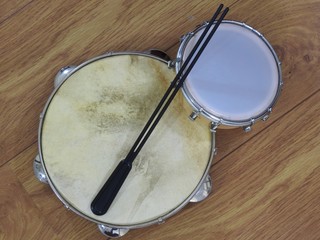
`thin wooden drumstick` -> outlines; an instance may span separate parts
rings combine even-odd
[[[120,162],[107,181],[91,203],[91,209],[94,214],[99,215],[105,214],[108,210],[130,171],[134,160],[155,128],[182,85],[187,76],[190,72],[203,51],[229,10],[229,8],[225,9],[198,51],[200,45],[218,16],[224,6],[221,4],[206,27],[204,31],[176,76],[150,118],[131,149],[125,159]],[[195,58],[193,57],[196,52]]]

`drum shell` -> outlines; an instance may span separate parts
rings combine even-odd
[[[197,191],[200,187],[202,183],[207,175],[210,167],[213,155],[214,147],[211,148],[210,152],[210,156],[207,163],[207,166],[199,183],[192,193],[180,206],[169,213],[165,215],[158,219],[139,224],[131,225],[119,225],[101,221],[96,220],[89,217],[84,214],[78,210],[74,207],[63,197],[59,191],[55,186],[54,182],[51,180],[50,175],[45,166],[45,160],[42,151],[41,141],[42,129],[43,131],[44,118],[51,101],[55,95],[55,94],[61,86],[63,82],[67,80],[69,76],[76,72],[83,67],[88,64],[101,59],[114,56],[127,55],[133,55],[144,56],[156,59],[166,64],[168,63],[161,59],[151,55],[139,52],[117,52],[115,53],[109,53],[97,57],[87,61],[80,65],[70,72],[66,78],[59,85],[54,91],[51,95],[45,107],[40,119],[38,143],[39,152],[41,164],[44,166],[44,171],[47,176],[49,184],[61,202],[63,202],[65,206],[73,211],[77,214],[91,221],[101,224],[116,228],[122,228],[131,229],[143,227],[162,222],[167,218],[175,214],[185,206]],[[179,102],[183,103],[184,102],[182,98],[179,98]],[[214,139],[210,140],[214,142]]]

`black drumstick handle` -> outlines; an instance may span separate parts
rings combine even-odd
[[[93,213],[97,215],[101,215],[105,214],[108,210],[120,189],[128,175],[132,167],[132,163],[130,161],[126,160],[122,160],[118,165],[106,182],[101,189],[91,204],[91,209]]]

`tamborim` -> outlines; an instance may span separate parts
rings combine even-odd
[[[186,98],[195,111],[192,115],[193,119],[199,114],[204,116],[217,125],[221,125],[234,127],[243,126],[250,126],[260,119],[266,120],[268,117],[279,95],[282,83],[280,62],[277,57],[276,53],[266,39],[257,31],[245,24],[233,21],[223,21],[214,36],[209,43],[186,80],[183,87],[183,92]],[[190,33],[185,35],[180,46],[178,51],[176,69],[178,71],[203,31],[206,25],[206,23]]]

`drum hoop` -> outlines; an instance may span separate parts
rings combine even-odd
[[[269,115],[277,101],[281,92],[282,87],[283,83],[282,78],[281,63],[275,51],[271,45],[262,34],[253,28],[244,23],[231,20],[223,20],[222,23],[232,24],[240,26],[245,28],[251,31],[255,34],[262,39],[271,52],[274,58],[275,62],[277,66],[278,78],[278,84],[276,93],[274,98],[268,108],[263,111],[259,114],[251,118],[246,120],[237,121],[222,118],[216,116],[207,110],[196,101],[190,92],[187,88],[185,83],[183,84],[182,91],[184,96],[195,111],[218,125],[222,124],[223,125],[235,127],[250,126],[258,120],[263,119]],[[177,54],[176,62],[175,67],[177,72],[179,71],[182,65],[182,60],[186,47],[188,43],[195,34],[200,31],[206,27],[208,23],[204,22],[203,24],[199,26],[192,32],[190,32],[183,36]]]
[[[38,141],[39,157],[50,186],[53,191],[60,201],[64,204],[66,208],[71,210],[75,213],[86,219],[96,223],[108,226],[114,228],[119,228],[132,229],[145,227],[156,224],[162,223],[166,219],[172,216],[182,209],[185,205],[189,203],[191,199],[197,192],[200,188],[206,177],[209,171],[213,158],[215,154],[215,136],[213,132],[211,135],[211,146],[210,155],[204,172],[198,184],[192,193],[176,208],[156,219],[141,223],[130,225],[117,225],[104,222],[98,220],[86,215],[80,211],[74,206],[64,198],[55,185],[53,181],[48,173],[45,162],[43,157],[42,148],[42,130],[46,113],[48,109],[51,102],[58,90],[62,85],[72,74],[76,72],[83,67],[95,61],[109,57],[115,56],[126,55],[135,55],[148,57],[156,59],[164,63],[168,63],[168,62],[158,57],[153,55],[146,52],[110,52],[88,60],[82,63],[68,73],[68,74],[59,84],[53,91],[50,96],[45,105],[44,109],[40,115],[40,120],[38,132]]]

